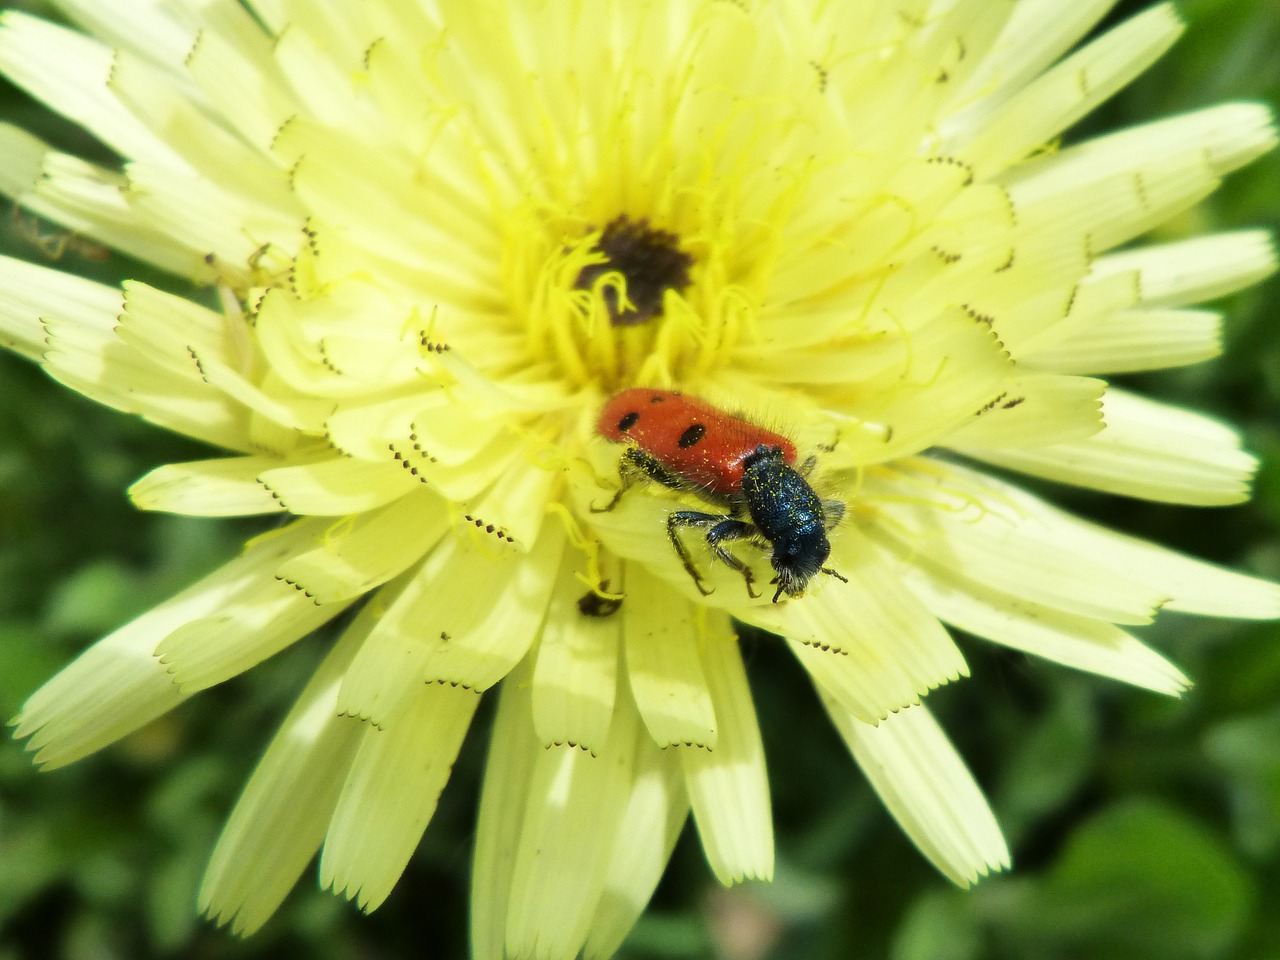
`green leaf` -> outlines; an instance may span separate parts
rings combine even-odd
[[[1087,776],[1096,757],[1096,718],[1093,706],[1083,686],[1065,682],[1050,711],[1018,741],[1011,757],[1007,760],[996,801],[1006,835],[1015,841],[1026,828],[1040,817],[1060,806],[1076,792]]]
[[[1236,719],[1216,725],[1205,736],[1205,749],[1211,759],[1226,775],[1224,786],[1230,802],[1236,843],[1252,856],[1262,860],[1272,856],[1280,845],[1280,710],[1260,715]]]
[[[973,909],[972,899],[967,893],[950,890],[933,891],[917,900],[907,912],[892,945],[891,960],[974,960],[981,956],[982,939],[977,915]]]
[[[1209,958],[1221,956],[1241,934],[1254,895],[1247,875],[1220,840],[1184,814],[1157,802],[1137,800],[1114,805],[1078,829],[1056,864],[1015,915],[1003,917],[1016,939],[1030,946],[1025,956],[1063,955],[1063,950],[1095,960],[1143,957],[1180,958]]]

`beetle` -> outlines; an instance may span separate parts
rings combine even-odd
[[[725,546],[732,541],[746,540],[771,549],[770,561],[775,572],[773,603],[783,596],[801,597],[811,579],[821,572],[847,583],[846,577],[824,565],[831,551],[827,532],[839,523],[846,509],[842,501],[820,498],[805,478],[815,462],[811,459],[796,468],[797,450],[791,439],[738,416],[730,414],[701,399],[670,390],[630,388],[607,400],[597,420],[597,431],[606,439],[628,445],[619,465],[620,488],[609,503],[595,512],[612,510],[625,492],[643,476],[674,489],[688,490],[723,509],[721,513],[677,509],[667,517],[667,534],[686,571],[704,596],[711,593],[679,533],[688,526],[706,530],[705,537],[715,556],[743,576],[749,596],[756,597],[752,569]]]

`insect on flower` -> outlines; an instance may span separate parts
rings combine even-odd
[[[728,550],[726,543],[743,539],[773,550],[769,559],[776,573],[774,603],[783,595],[800,597],[811,579],[821,572],[847,582],[838,572],[824,565],[831,551],[827,531],[839,523],[846,509],[841,501],[820,499],[805,478],[816,462],[811,458],[796,468],[797,449],[789,438],[719,409],[705,401],[673,391],[633,388],[616,395],[605,404],[597,423],[597,431],[608,440],[629,444],[620,464],[620,487],[611,502],[597,512],[610,511],[637,480],[646,477],[671,488],[688,490],[725,509],[721,514],[682,509],[669,514],[667,533],[686,571],[704,595],[711,594],[679,533],[685,527],[707,528],[706,540],[716,556],[743,576],[749,595],[756,598],[752,568]]]

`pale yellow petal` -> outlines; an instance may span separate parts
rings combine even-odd
[[[296,213],[291,217],[272,211],[262,211],[195,172],[152,166],[133,165],[128,170],[130,209],[141,223],[156,233],[168,237],[175,250],[185,250],[190,265],[185,272],[196,273],[212,251],[219,260],[241,264],[252,261],[270,240],[289,246],[296,246],[303,219]]]
[[[985,119],[976,136],[960,148],[961,155],[981,172],[998,170],[1030,154],[1119,90],[1150,65],[1175,41],[1183,28],[1171,5],[1155,6],[1107,32],[1026,85]]]
[[[420,488],[418,483],[405,471],[390,463],[375,464],[349,457],[330,458],[311,464],[278,466],[262,472],[257,479],[292,514],[334,516],[370,510],[383,506]]]
[[[902,569],[901,576],[935,616],[957,628],[1011,648],[1074,668],[1166,694],[1179,695],[1191,685],[1189,679],[1164,657],[1118,627],[1105,621],[1077,616],[994,591],[956,571],[935,565]]]
[[[652,577],[639,565],[628,565],[625,584],[626,595],[622,611],[627,676],[632,694],[648,732],[659,748],[681,744],[713,750],[718,739],[716,714],[696,641],[699,620],[697,608],[676,596],[663,582]]]
[[[420,566],[378,600],[383,609],[378,624],[347,674],[341,697],[342,710],[380,724],[421,684],[439,682],[481,691],[497,683],[523,658],[535,638],[551,594],[564,545],[563,530],[549,525],[532,551],[526,555],[508,544],[462,530],[443,539]]]
[[[235,199],[234,206],[245,218],[248,229],[228,248],[216,248],[220,260],[233,263],[237,251],[244,252],[244,244],[289,241],[295,245],[303,213],[289,186],[286,169],[267,155],[251,147],[186,95],[185,82],[173,83],[172,69],[184,69],[181,62],[194,45],[195,30],[169,24],[176,43],[181,43],[181,54],[163,68],[139,58],[122,55],[118,57],[109,84],[121,102],[150,128],[164,131],[167,143],[179,153],[192,174],[198,174]],[[164,22],[163,14],[157,10],[137,27],[144,31]],[[156,51],[144,48],[141,52],[144,57]]]
[[[180,19],[183,15],[179,10],[156,0],[114,0],[108,8],[95,0],[68,0],[59,6],[68,18],[90,33],[117,47],[127,47],[139,53],[173,65],[180,65],[192,43],[192,30],[184,27]]]
[[[229,924],[234,933],[245,936],[259,929],[282,902],[318,849],[363,734],[361,722],[337,715],[336,700],[342,674],[376,617],[366,611],[346,632],[314,674],[275,735],[236,804],[214,850],[198,894],[199,909],[219,924]]]
[[[1132,309],[1110,314],[1095,314],[1075,323],[1065,322],[1055,326],[1052,336],[1025,346],[1019,355],[1019,361],[1032,368],[1075,374],[1109,374],[1139,372],[1189,365],[1214,358],[1221,353],[1222,315],[1208,311],[1183,309]]]
[[[210,276],[204,250],[195,249],[188,242],[180,242],[147,224],[128,203],[128,175],[49,149],[40,161],[41,178],[32,191],[18,197],[23,206],[93,240],[179,276],[206,278]]]
[[[436,807],[480,698],[478,693],[458,687],[422,684],[404,708],[380,729],[366,724],[327,830],[320,865],[320,884],[357,902],[362,910],[375,910],[390,893],[407,864]]]
[[[904,710],[873,727],[851,716],[820,689],[824,706],[852,754],[885,805],[917,848],[947,877],[964,888],[991,873],[1007,869],[1011,862],[1007,845],[982,791],[926,707],[917,705]]]
[[[215,356],[204,350],[192,347],[189,351],[201,379],[224,394],[235,403],[289,431],[314,436],[321,434],[325,420],[333,411],[335,405],[333,399],[313,397],[287,389],[274,375],[268,374],[259,382],[240,365],[228,363],[220,356]]]
[[[34,360],[40,360],[48,346],[43,317],[61,317],[95,328],[109,327],[109,320],[120,312],[122,306],[120,291],[61,271],[0,256],[0,344]]]
[[[1275,271],[1277,262],[1275,246],[1270,234],[1260,231],[1241,231],[1229,233],[1213,234],[1167,244],[1145,246],[1099,258],[1092,267],[1090,279],[1097,280],[1115,274],[1136,273],[1141,302],[1156,306],[1181,306],[1216,299],[1255,283]]]
[[[258,478],[265,470],[281,465],[278,458],[265,456],[245,456],[167,464],[153,470],[131,486],[128,492],[134,504],[140,509],[207,517],[238,516],[283,512],[286,508]]]
[[[442,222],[439,204],[427,193],[417,190],[389,190],[387,185],[416,183],[416,170],[409,158],[357,142],[336,129],[294,118],[274,141],[273,149],[293,169],[293,183],[308,207],[326,220],[355,233],[353,238],[375,253],[411,267],[434,297],[450,305],[479,309],[500,307],[492,292],[502,288],[496,270],[501,260],[496,233],[473,234],[469,243],[460,243],[449,222]]]
[[[351,601],[322,604],[275,575],[278,568],[287,558],[312,546],[324,537],[324,525],[317,521],[300,521],[285,529],[262,535],[243,559],[235,592],[224,595],[219,606],[202,616],[190,619],[169,633],[155,648],[155,655],[167,669],[173,682],[189,693],[207,688],[241,673],[302,638],[343,611]]]
[[[512,670],[501,687],[489,745],[479,805],[470,888],[470,930],[472,955],[476,957],[501,957],[505,955],[507,920],[511,907],[512,876],[524,829],[524,818],[538,761],[548,752],[534,732],[529,682],[533,666],[526,661]],[[575,752],[571,747],[555,750],[556,757]]]
[[[670,751],[659,751],[647,737],[638,740],[627,807],[621,818],[611,859],[606,869],[601,898],[590,919],[590,928],[583,951],[587,959],[607,960],[613,956],[640,917],[663,874],[688,815],[689,802],[685,794],[677,757]]]
[[[428,485],[447,498],[456,501],[472,501],[501,479],[508,471],[521,468],[517,463],[523,449],[510,431],[505,429],[487,443],[472,450],[472,455],[464,462],[453,466],[437,462],[428,450],[418,442],[416,428],[404,439],[389,445],[395,460],[405,475]]]
[[[384,508],[336,520],[325,531],[314,549],[289,558],[276,571],[275,576],[320,604],[354,600],[398,575],[430,550],[448,530],[450,518],[447,505],[427,490],[419,490],[398,499]]]
[[[519,821],[519,832],[509,874],[510,888],[504,940],[507,955],[571,959],[580,950],[590,928],[595,906],[603,893],[617,834],[628,810],[640,733],[638,715],[620,698],[605,748],[595,757],[575,749],[533,747],[535,754],[524,806],[496,811],[482,799],[480,832],[490,829],[485,820],[499,815]],[[517,701],[525,729],[530,731],[528,694],[521,693]],[[504,697],[516,698],[512,683],[503,688]],[[495,769],[491,766],[486,776],[486,793]],[[533,740],[527,732],[522,740]]]
[[[56,769],[97,751],[136,730],[179,705],[188,697],[152,654],[159,639],[192,614],[213,608],[217,601],[217,573],[191,589],[154,608],[95,643],[31,695],[13,721],[15,739],[27,739],[26,749],[35,752],[34,761],[44,769]]]
[[[958,568],[994,589],[1073,614],[1130,624],[1148,623],[1170,597],[1134,570],[1119,564],[1114,554],[1086,549],[1070,537],[1071,521],[1035,500],[1016,498],[988,483],[986,478],[955,465],[925,461],[891,479],[868,478],[865,490],[883,519],[867,531],[880,544],[899,557]]]
[[[1113,6],[1113,0],[1080,0],[1066,5],[1059,0],[1020,0],[1013,4],[1005,28],[985,56],[981,57],[966,82],[957,93],[955,104],[957,112],[948,117],[942,127],[944,152],[955,150],[953,138],[966,139],[981,127],[987,117],[1080,41]]]
[[[531,708],[534,727],[543,746],[572,746],[596,754],[605,742],[614,709],[623,619],[616,604],[631,602],[626,596],[619,601],[598,600],[578,573],[583,557],[573,550],[565,552],[556,584],[550,598],[537,652],[532,681]],[[624,583],[616,576],[604,588],[621,592]]]
[[[562,478],[555,465],[539,461],[537,454],[545,451],[546,447],[535,441],[522,448],[524,462],[514,461],[488,489],[460,503],[463,519],[488,533],[498,532],[523,548],[537,541]]]
[[[850,422],[835,447],[823,460],[828,469],[886,461],[940,441],[951,431],[974,417],[983,407],[1002,392],[1014,366],[995,335],[961,308],[952,306],[907,336],[889,336],[881,332],[870,332],[865,340],[851,339],[846,350],[825,345],[818,351],[759,350],[752,365],[766,369],[772,378],[803,383],[830,380],[843,397],[839,407],[857,412],[856,420],[875,422],[879,431],[860,431],[858,422]]]
[[[30,94],[92,133],[123,156],[165,164],[177,163],[173,150],[122,106],[110,91],[107,83],[113,63],[113,51],[99,40],[11,9],[0,16],[0,68],[10,80],[27,90]]]
[[[265,152],[286,120],[296,112],[297,105],[285,90],[283,82],[274,69],[270,69],[269,39],[259,31],[241,30],[237,38],[239,46],[215,30],[203,30],[184,61],[191,75],[217,114],[227,119],[247,142]]]
[[[1218,186],[1218,176],[1203,153],[1193,151],[1152,158],[1146,164],[1123,167],[1087,165],[1080,178],[1094,177],[1081,184],[1068,177],[1031,180],[1007,188],[1020,224],[1049,236],[1074,239],[1091,253],[1105,252],[1146,232],[1207,196]]]
[[[959,442],[956,448],[974,458],[1046,479],[1144,499],[1204,506],[1232,504],[1247,500],[1257,460],[1241,449],[1239,436],[1233,429],[1206,416],[1113,389],[1102,400],[1106,429],[1087,439],[1043,447],[969,449]]]
[[[1217,174],[1224,174],[1252,160],[1276,145],[1276,134],[1270,110],[1263,104],[1227,103],[1125,128],[1033,159],[1003,173],[1000,180],[1027,200],[1037,199],[1051,192],[1083,187],[1099,178],[1117,177],[1130,170],[1175,153],[1200,153]]]
[[[283,76],[297,97],[302,112],[324,116],[335,128],[367,136],[372,133],[369,112],[357,86],[351,82],[351,74],[363,66],[361,55],[374,38],[366,34],[367,24],[356,18],[340,32],[323,30],[320,37],[310,35],[324,18],[338,15],[327,8],[315,6],[299,19],[296,28],[286,30],[275,39],[274,58]],[[335,11],[346,9],[340,5]]]
[[[5,280],[5,295],[0,300],[0,337],[13,338],[24,352],[41,357],[50,375],[100,402],[228,449],[247,450],[251,447],[246,413],[201,379],[198,365],[188,357],[184,363],[177,348],[167,354],[155,344],[139,350],[118,335],[117,328],[123,313],[128,327],[127,298],[137,295],[139,303],[162,300],[164,295],[146,298],[143,288],[130,286],[127,293],[49,269],[7,260],[0,262],[0,279]],[[213,340],[203,318],[210,312],[194,306],[175,312],[176,327],[187,330],[193,343]],[[169,333],[163,342],[170,343],[183,335]]]
[[[1102,399],[1106,384],[1101,380],[1055,375],[1025,374],[1010,381],[1006,389],[980,410],[976,419],[952,432],[945,442],[948,447],[1005,448],[1037,447],[1082,440],[1103,430]]]
[[[171,670],[159,659],[157,648],[176,631],[244,603],[265,583],[271,582],[275,566],[312,535],[306,528],[294,527],[253,542],[241,556],[94,644],[29,698],[15,720],[15,737],[28,739],[27,748],[36,751],[36,762],[49,768],[68,764],[130,733],[178,705],[195,690],[182,688]]]
[[[1252,619],[1272,619],[1280,617],[1280,584],[1231,571],[1160,546],[1069,515],[1009,483],[953,465],[947,468],[987,499],[1006,504],[1049,534],[1055,549],[1082,557],[1082,563],[1105,564],[1119,581],[1140,583],[1167,598],[1163,608],[1202,615]],[[1025,597],[1025,589],[1015,592]]]
[[[964,659],[944,628],[913,596],[858,529],[848,526],[836,531],[831,565],[848,579],[848,584],[829,579],[801,600],[755,606],[734,611],[740,619],[787,637],[804,667],[854,715],[873,724],[893,711],[915,702],[929,690],[969,673]]]
[[[58,151],[27,132],[6,124],[0,124],[0,152],[7,160],[0,174],[0,192],[12,198],[20,207],[64,229],[67,248],[72,250],[79,237],[112,248],[179,273],[189,273],[199,268],[188,252],[140,222],[124,201],[127,182],[123,175]],[[38,246],[50,253],[63,240],[54,233],[51,247],[38,240]],[[26,214],[14,211],[21,236]],[[36,224],[26,230],[41,237],[47,233]]]
[[[774,856],[770,798],[764,755],[755,709],[735,635],[726,616],[712,615],[698,640],[698,651],[709,686],[714,714],[719,730],[715,749],[702,750],[680,747],[678,751],[699,836],[711,870],[722,884],[729,885],[747,879],[772,880]]]

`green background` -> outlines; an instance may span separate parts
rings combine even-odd
[[[987,791],[1014,850],[1015,871],[964,893],[940,878],[901,836],[832,733],[799,668],[766,637],[744,638],[770,764],[778,838],[777,881],[724,891],[710,877],[694,837],[687,830],[652,906],[623,951],[629,958],[887,958],[891,960],[1280,958],[1280,627],[1166,616],[1142,635],[1198,681],[1181,701],[1163,698],[962,638],[974,677],[929,699]],[[482,713],[420,850],[390,901],[370,917],[319,889],[310,872],[267,928],[243,942],[195,917],[195,890],[215,838],[253,764],[326,645],[318,636],[194,701],[103,753],[56,773],[37,773],[18,744],[0,740],[0,960],[288,957],[325,958],[464,957],[467,880],[478,781],[489,714]],[[157,464],[208,455],[196,445],[98,407],[58,386],[31,365],[4,354],[0,359],[0,715],[11,716],[38,685],[93,640],[230,557],[256,524],[138,514],[126,499],[127,485]],[[1210,365],[1126,380],[1151,394],[1214,412],[1238,424],[1263,462],[1252,504],[1200,511],[1055,490],[1055,498],[1084,514],[1211,559],[1280,579],[1280,329],[1274,314],[1280,284],[1274,279],[1227,301],[1227,355]],[[1071,138],[1234,98],[1280,101],[1280,9],[1275,0],[1195,0],[1180,5],[1190,31],[1170,55]],[[1280,159],[1273,155],[1234,176],[1210,201],[1161,232],[1170,239],[1214,228],[1280,227]],[[62,145],[101,158],[101,149],[4,86],[0,113]],[[102,278],[135,276],[172,285],[135,263],[71,244],[57,265]],[[5,216],[3,250],[39,262],[56,253]],[[1145,4],[1122,4],[1112,21]]]

